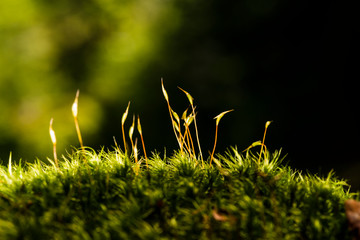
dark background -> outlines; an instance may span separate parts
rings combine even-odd
[[[150,43],[158,43],[154,51],[145,52],[127,63],[101,62],[100,52],[109,51],[109,56],[118,54],[127,49],[122,45],[115,51],[107,41],[122,28],[121,21],[126,18],[117,17],[116,9],[102,8],[102,1],[76,1],[55,5],[40,0],[37,8],[47,11],[46,26],[55,29],[52,38],[57,48],[53,68],[57,76],[61,73],[62,79],[54,78],[54,84],[63,84],[58,94],[64,105],[70,107],[77,88],[81,90],[79,111],[86,103],[82,96],[91,96],[101,109],[101,122],[83,133],[85,144],[99,150],[99,146],[112,147],[114,135],[121,143],[121,116],[126,107],[127,101],[131,100],[130,113],[140,114],[147,149],[170,153],[172,149],[177,149],[176,140],[173,135],[166,104],[161,91],[160,78],[163,78],[173,108],[180,114],[188,105],[186,97],[176,86],[182,87],[194,97],[197,108],[200,139],[204,153],[212,149],[215,127],[215,116],[228,109],[236,109],[221,119],[217,152],[222,153],[230,146],[238,146],[239,150],[247,148],[251,143],[262,139],[266,120],[272,120],[265,143],[271,151],[282,148],[286,161],[292,167],[324,176],[333,168],[339,177],[347,179],[354,191],[360,188],[359,129],[358,101],[359,31],[359,1],[262,1],[258,0],[230,1],[201,0],[197,1],[175,1],[158,1],[154,4],[170,6],[173,10],[150,28],[148,34],[139,35]],[[67,26],[56,29],[57,24],[66,21],[72,14],[81,20],[88,32],[84,40],[71,44],[63,44],[58,39],[68,30]],[[1,141],[2,160],[6,161],[10,149],[15,149],[14,156],[30,159],[32,155],[42,157],[43,152],[29,151],[31,144],[20,145],[16,137],[9,135]],[[143,6],[151,8],[139,1],[133,4],[112,1],[120,9],[140,7],[129,18],[141,19]],[[94,73],[106,70],[101,89],[93,83]],[[68,145],[77,145],[75,132],[69,135]],[[51,156],[51,142],[45,144],[48,149],[47,156]],[[137,74],[127,75],[121,72],[131,69]],[[87,117],[84,109],[80,120]],[[130,116],[127,121],[127,128],[131,123]],[[129,47],[134,43],[129,39]],[[47,130],[47,125],[40,127]]]

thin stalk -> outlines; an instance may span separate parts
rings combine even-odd
[[[185,131],[181,141],[183,146],[185,146],[185,147],[191,158],[193,158],[193,154],[190,143],[189,144],[189,140],[188,133],[189,135],[188,127],[185,123]]]
[[[200,159],[201,159],[203,165],[203,157],[200,143],[198,129],[196,119],[195,108],[193,104],[193,97],[186,91],[179,87],[178,88],[185,93],[191,105],[192,109],[192,113],[194,116],[194,122],[196,134],[197,141],[200,155]]]
[[[134,151],[135,167],[135,172],[137,176],[139,171],[140,165],[138,163],[138,154],[137,143],[137,139],[136,137],[134,147]]]
[[[115,136],[113,136],[113,138],[115,146],[115,150],[119,153],[120,153],[120,149],[117,143]]]
[[[137,165],[138,161],[138,156],[137,141],[137,137],[135,140],[134,146],[133,144],[134,150],[134,156],[135,162]]]
[[[215,151],[216,146],[217,142],[218,128],[219,123],[222,117],[226,114],[234,110],[227,110],[229,111],[225,111],[216,116],[214,119],[216,119],[216,123],[215,138],[213,150],[211,154],[210,163],[210,168],[211,166],[211,165]]]
[[[214,146],[211,154],[210,163],[210,168],[212,163],[212,162],[215,151],[216,146],[217,142],[218,127],[218,125],[216,125],[215,134]]]
[[[53,122],[53,118],[51,118],[50,123],[49,131],[52,143],[53,143],[53,154],[56,167],[58,168],[58,161],[57,157],[56,144],[56,140],[55,131],[54,131],[52,126]]]
[[[181,124],[180,119],[177,113],[171,109],[171,110],[173,117],[176,121],[173,122],[174,127],[175,125],[175,130],[177,130],[178,134],[177,138],[180,140],[178,140],[180,143],[180,150],[182,154],[183,150],[183,145],[184,147],[183,143],[182,138],[183,140],[183,136],[181,132]]]
[[[272,121],[267,121],[265,125],[265,129],[262,142],[261,144],[261,148],[258,161],[258,164],[260,164],[260,161],[263,150],[265,139],[268,126],[270,125]]]
[[[188,134],[190,141],[193,152],[194,156],[195,154],[194,144],[191,136],[191,132],[189,130]]]
[[[124,147],[125,155],[127,152],[127,146],[126,142],[125,137],[124,125],[127,117],[130,104],[130,100],[125,111],[123,114],[122,119],[122,132]]]
[[[174,120],[172,114],[172,110],[170,106],[168,95],[166,91],[163,83],[163,79],[161,78],[162,91],[164,96],[167,103],[170,116],[173,129],[175,135],[180,148],[181,153],[182,153],[182,149],[181,142],[180,144],[181,139],[179,139],[179,137],[176,131],[176,128],[174,124]]]
[[[10,152],[9,159],[8,167],[8,171],[11,177],[12,175],[12,152]]]
[[[192,157],[196,158],[193,140],[192,141],[191,132],[189,126],[189,124],[185,122],[185,129],[184,138],[183,142],[186,143],[187,148],[191,156]],[[186,141],[185,139],[186,137]]]
[[[74,119],[74,121],[78,138],[81,148],[84,152],[85,148],[84,147],[82,138],[78,121],[78,100],[80,91],[78,89],[76,95],[74,102],[72,106],[72,111]]]
[[[135,115],[133,115],[133,121],[131,126],[129,130],[129,136],[131,143],[131,145],[134,153],[134,144],[132,139],[134,130],[135,122]]]
[[[149,168],[148,165],[148,161],[146,151],[143,137],[142,130],[140,122],[140,119],[138,115],[137,128],[140,135],[143,149],[146,163],[147,169]]]
[[[193,105],[194,104],[191,104],[194,117],[194,124],[196,133],[196,137],[198,145],[200,156],[200,158],[202,162],[202,164],[204,164],[203,159],[202,151],[201,148],[200,143],[198,130],[196,118],[195,109]]]
[[[189,127],[194,119],[192,112],[188,117],[187,114],[187,109],[183,112],[182,118],[184,122],[185,129],[183,141],[182,141],[185,145],[187,140],[187,148],[192,158],[193,156],[196,160],[196,155],[192,138],[191,136],[191,132]]]

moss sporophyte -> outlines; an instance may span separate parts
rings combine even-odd
[[[150,157],[146,154],[144,138],[150,139],[142,129],[139,118],[134,115],[128,137],[131,143],[127,145],[124,124],[130,109],[129,102],[121,121],[123,144],[123,151],[115,140],[115,146],[113,150],[102,149],[97,151],[83,145],[78,119],[79,90],[77,94],[72,109],[80,146],[81,147],[58,159],[56,152],[55,119],[50,121],[49,133],[53,145],[54,159],[49,159],[50,165],[39,160],[33,163],[14,162],[10,153],[8,166],[0,166],[0,239],[250,239],[359,239],[360,206],[358,193],[350,193],[350,187],[345,181],[337,179],[332,171],[324,178],[294,170],[284,163],[280,151],[270,152],[265,145],[265,135],[270,122],[266,122],[262,141],[257,141],[243,151],[238,151],[237,147],[231,147],[223,154],[215,154],[220,119],[231,110],[220,113],[215,119],[215,138],[212,150],[206,159],[202,152],[199,141],[194,100],[188,92],[181,89],[186,95],[190,104],[180,117],[171,107],[163,81],[160,82],[169,112],[171,123],[179,149],[169,156],[154,152]],[[141,141],[142,154],[137,146],[136,128]]]

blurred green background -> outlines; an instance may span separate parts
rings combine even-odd
[[[79,120],[85,145],[98,149],[102,146],[112,148],[114,136],[121,143],[121,117],[129,100],[131,102],[130,113],[126,126],[130,127],[132,114],[140,114],[147,151],[170,152],[177,147],[170,123],[166,105],[161,92],[160,78],[163,77],[173,108],[181,114],[188,105],[186,97],[177,89],[178,85],[191,93],[197,106],[199,130],[203,151],[211,150],[214,136],[214,117],[224,110],[233,109],[236,111],[224,117],[220,124],[218,152],[223,152],[229,146],[237,145],[240,151],[261,138],[266,120],[274,120],[268,131],[267,146],[272,150],[282,148],[291,166],[323,174],[334,168],[340,177],[348,179],[355,189],[360,188],[360,163],[358,155],[359,141],[358,93],[355,79],[359,80],[358,67],[359,48],[357,3],[328,1],[243,0],[239,1],[199,0],[195,1],[183,0],[65,0],[59,1],[31,0],[0,0],[0,159],[6,164],[11,150],[14,159],[28,161],[52,157],[52,147],[48,131],[50,118],[54,118],[54,128],[58,142],[58,154],[64,154],[78,143],[71,112],[76,90],[80,89]]]

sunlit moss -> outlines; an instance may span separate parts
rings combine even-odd
[[[172,156],[163,158],[155,154],[148,160],[148,169],[143,158],[137,160],[118,150],[112,151],[76,150],[59,162],[59,168],[40,161],[25,166],[13,165],[10,172],[7,166],[0,166],[0,224],[3,224],[0,233],[2,239],[34,238],[59,239],[89,238],[114,239],[291,239],[351,239],[343,205],[345,200],[359,195],[349,193],[347,183],[336,178],[332,172],[324,178],[295,171],[282,164],[282,158],[279,151],[272,153],[265,151],[258,164],[259,152],[249,152],[243,155],[234,148],[223,155],[217,155],[215,159],[216,163],[211,168],[207,160],[202,167],[201,160],[177,152]]]

